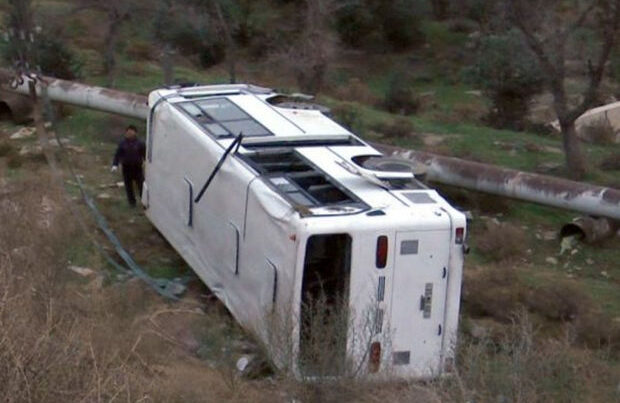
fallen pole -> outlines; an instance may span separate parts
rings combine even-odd
[[[147,120],[149,108],[147,104],[147,96],[78,83],[44,76],[37,79],[36,84],[37,95],[41,96],[41,83],[47,87],[47,94],[52,101],[119,115],[132,118]],[[18,83],[14,81],[14,88],[9,87],[8,83],[14,75],[8,70],[0,69],[0,78],[5,84],[3,89],[26,95],[30,94],[28,84],[31,80],[26,76]]]
[[[594,216],[612,218],[620,221],[620,190],[588,184],[549,176],[534,174],[496,166],[381,144],[373,144],[378,150],[387,155],[407,159],[426,166],[428,180],[468,189],[575,211]],[[149,109],[146,96],[98,87],[43,76],[42,80],[47,86],[48,96],[53,101],[139,119],[147,119]],[[24,77],[23,82],[12,91],[27,94],[29,78]],[[0,69],[0,78],[4,77],[7,83],[12,73]],[[40,91],[40,81],[36,92]],[[4,89],[11,90],[6,84]]]
[[[577,182],[555,177],[530,173],[456,158],[443,156],[381,144],[372,145],[386,155],[402,158],[427,166],[426,176],[428,180],[473,190],[580,212],[589,215],[600,217],[606,217],[620,220],[620,191],[609,187],[603,187],[581,182]]]

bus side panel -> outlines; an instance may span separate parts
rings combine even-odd
[[[290,368],[294,361],[296,348],[295,331],[297,327],[298,305],[299,299],[294,296],[297,260],[301,234],[295,229],[298,224],[298,216],[287,203],[260,179],[256,179],[249,185],[247,197],[247,213],[242,235],[244,244],[243,255],[243,263],[239,276],[246,291],[252,295],[252,303],[245,308],[257,319],[253,325],[255,331],[268,347],[275,362],[281,368]]]
[[[243,266],[249,260],[244,251],[245,246],[242,234],[245,218],[246,191],[249,183],[254,177],[240,162],[231,157],[226,161],[199,202],[191,201],[198,193],[224,152],[223,148],[212,139],[200,132],[169,104],[162,104],[157,110],[152,135],[152,161],[147,164],[146,177],[149,195],[149,206],[147,216],[206,284],[225,304],[242,325],[254,327],[259,320],[255,312],[248,308],[256,305],[256,296],[254,291],[241,281],[244,271]]]

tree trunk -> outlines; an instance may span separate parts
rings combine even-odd
[[[221,28],[224,34],[226,45],[226,59],[228,67],[229,78],[230,84],[235,84],[237,80],[237,47],[234,40],[229,24],[226,20],[219,4],[216,0],[214,4],[215,9]]]
[[[117,16],[112,16],[110,19],[106,36],[104,42],[104,73],[107,74],[107,85],[112,87],[114,85],[115,77],[116,63],[115,50],[120,26],[123,20]]]
[[[174,66],[173,57],[175,52],[174,51],[169,44],[165,44],[162,52],[161,59],[161,63],[164,79],[164,84],[167,86],[174,84]]]
[[[432,9],[433,15],[437,20],[443,20],[447,18],[448,14],[449,4],[449,0],[433,0],[431,1],[432,5]]]
[[[577,134],[574,121],[562,121],[561,119],[560,123],[563,139],[563,146],[565,154],[566,165],[569,175],[574,179],[579,180],[583,178],[587,170],[586,164],[586,160],[583,153],[582,146]]]

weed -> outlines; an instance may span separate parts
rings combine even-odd
[[[410,139],[413,137],[415,129],[413,124],[408,118],[400,117],[392,121],[385,123],[385,122],[377,124],[372,128],[376,131],[384,136],[382,137],[393,139]]]
[[[506,322],[510,320],[516,311],[520,308],[523,291],[515,269],[510,267],[497,267],[480,269],[475,272],[466,272],[466,278],[464,285],[463,301],[465,310],[471,315],[476,316],[489,316],[500,322]]]
[[[606,145],[614,143],[616,138],[616,132],[606,116],[604,118],[600,118],[589,122],[581,127],[581,133],[583,137],[592,143]]]
[[[7,167],[11,169],[15,169],[19,168],[23,165],[24,159],[18,154],[10,154],[7,160]]]
[[[151,60],[153,56],[154,50],[151,43],[136,39],[129,43],[125,49],[125,53],[133,60]]]
[[[590,313],[587,315],[582,315],[575,321],[573,330],[574,330],[576,342],[581,345],[596,349],[607,348],[616,354],[620,353],[620,324],[607,315],[600,313]]]
[[[4,143],[0,143],[0,157],[4,157],[10,155],[14,152],[14,148],[8,143],[2,142]]]
[[[592,303],[590,299],[583,291],[573,284],[565,281],[559,281],[545,284],[530,291],[525,301],[529,309],[534,312],[541,314],[550,320],[570,321],[574,320],[591,309]]]
[[[372,105],[377,103],[377,98],[371,91],[367,85],[358,78],[350,78],[347,83],[341,86],[337,87],[334,94],[336,98],[346,101],[355,102]]]
[[[614,171],[620,170],[620,152],[615,152],[603,160],[600,165],[600,168],[604,170],[610,171]]]
[[[420,101],[411,88],[406,77],[401,74],[394,74],[390,79],[383,103],[383,107],[389,112],[404,115],[409,115],[414,113],[420,108]]]
[[[475,239],[475,247],[490,261],[497,262],[517,258],[521,256],[525,253],[526,238],[525,233],[521,228],[509,223],[500,223],[493,221],[488,221],[486,225],[486,230]]]
[[[353,131],[356,130],[361,123],[359,113],[356,107],[349,104],[341,103],[331,109],[334,119],[344,126],[348,129]]]

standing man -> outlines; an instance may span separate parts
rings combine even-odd
[[[136,207],[136,200],[133,186],[135,181],[140,198],[142,194],[142,187],[144,179],[143,170],[143,163],[145,159],[146,149],[144,142],[137,138],[137,128],[133,125],[129,125],[126,129],[124,138],[119,144],[115,154],[111,171],[113,172],[117,171],[119,163],[122,165],[122,172],[128,201],[131,207]]]

